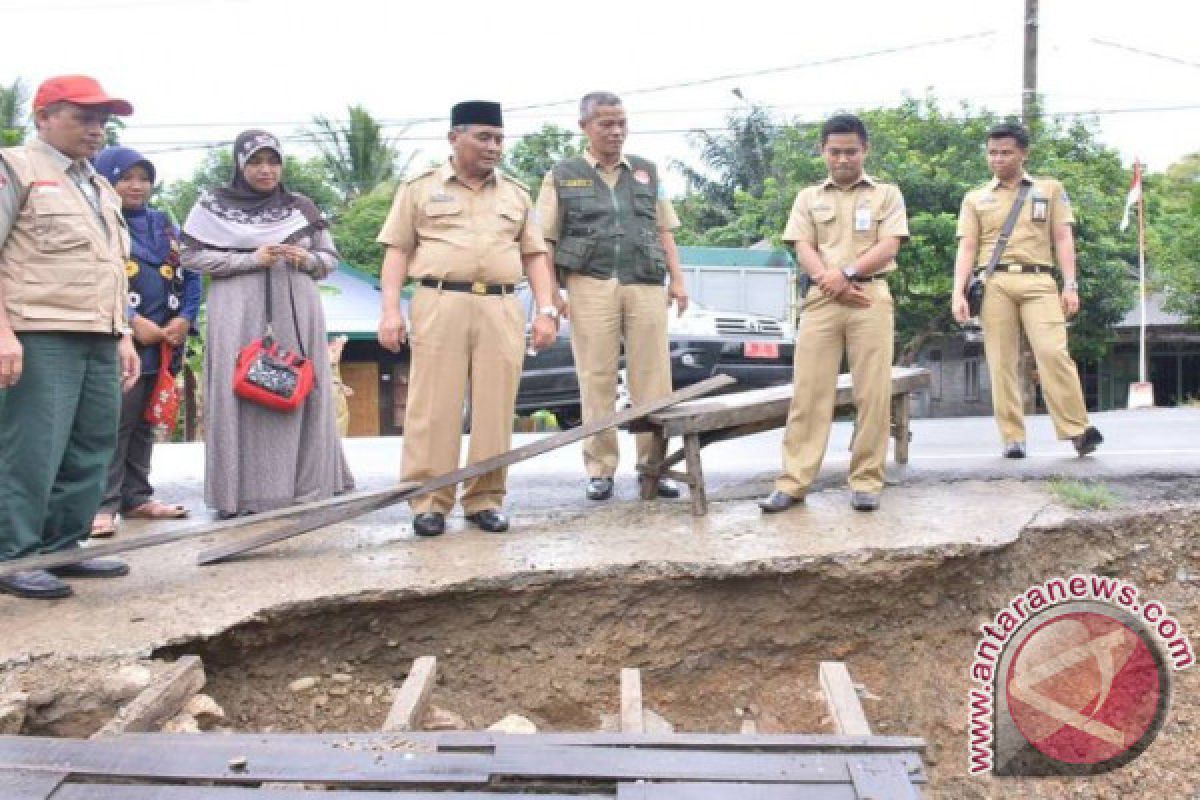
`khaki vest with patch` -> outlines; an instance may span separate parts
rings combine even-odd
[[[121,212],[121,200],[108,182],[98,175],[94,181],[108,232],[102,229],[92,207],[68,174],[48,154],[33,146],[0,149],[0,155],[15,177],[21,206],[7,240],[0,247],[0,280],[9,322],[15,331],[61,331],[120,334],[126,332],[127,280],[125,267],[131,242]]]

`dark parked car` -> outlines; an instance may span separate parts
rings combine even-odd
[[[779,320],[767,316],[705,309],[694,303],[682,317],[670,311],[669,328],[672,380],[675,390],[715,375],[728,374],[739,380],[732,390],[756,388],[790,382],[792,378],[792,340]],[[564,319],[555,345],[535,355],[527,355],[517,399],[517,412],[526,414],[543,408],[554,412],[563,427],[577,426],[581,418],[579,388],[570,342],[570,322]],[[523,286],[519,293],[531,319],[534,309],[532,294]],[[625,394],[619,389],[619,398]]]

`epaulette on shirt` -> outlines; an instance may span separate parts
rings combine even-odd
[[[432,174],[441,168],[439,165],[433,165],[428,167],[422,171],[402,181],[405,184],[412,184],[421,179]]]
[[[498,174],[499,174],[509,181],[515,184],[527,193],[530,193],[530,188],[524,183],[512,175],[502,170],[497,169]]]

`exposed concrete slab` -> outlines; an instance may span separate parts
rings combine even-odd
[[[0,595],[0,664],[50,652],[68,656],[144,653],[167,642],[219,631],[267,609],[325,598],[384,592],[437,592],[447,588],[553,577],[559,574],[603,574],[627,570],[642,574],[724,574],[795,569],[821,559],[855,560],[887,555],[940,555],[1005,546],[1029,523],[1051,524],[1062,516],[1041,488],[1040,479],[1056,475],[1113,480],[1144,475],[1200,475],[1200,409],[1171,409],[1094,415],[1108,440],[1095,457],[1077,459],[1068,443],[1055,441],[1047,417],[1029,418],[1030,459],[1015,462],[1001,458],[991,418],[915,420],[911,463],[904,468],[889,464],[889,487],[877,514],[853,513],[844,486],[850,425],[835,424],[825,465],[806,506],[778,516],[762,516],[752,500],[767,490],[778,466],[781,430],[705,448],[705,468],[716,499],[709,517],[691,518],[686,501],[640,503],[630,467],[619,474],[615,502],[595,505],[584,499],[580,447],[565,448],[510,469],[509,505],[514,514],[514,531],[499,537],[466,528],[460,516],[452,518],[447,536],[427,541],[412,537],[407,507],[396,507],[265,549],[241,561],[204,568],[195,566],[195,555],[219,539],[213,537],[130,553],[133,575],[113,581],[73,581],[76,597],[59,601],[28,601]],[[193,509],[193,520],[125,523],[121,537],[175,529],[209,517],[201,499],[203,448],[190,444],[157,447],[152,477],[161,498]],[[346,448],[361,489],[383,488],[399,478],[400,439],[348,439]],[[630,460],[634,443],[622,433],[622,451]]]
[[[558,574],[606,574],[628,570],[658,574],[738,573],[793,569],[819,559],[863,558],[872,553],[955,553],[967,549],[1000,547],[1010,542],[1051,500],[1033,484],[1004,481],[956,483],[951,497],[941,485],[889,491],[882,509],[872,515],[851,511],[846,490],[832,490],[811,495],[805,508],[765,517],[750,500],[723,503],[707,517],[694,519],[679,505],[621,503],[588,513],[545,512],[506,535],[489,535],[456,523],[441,539],[417,540],[403,523],[408,513],[394,508],[263,550],[251,558],[209,567],[196,567],[195,556],[210,540],[184,542],[129,554],[133,574],[118,580],[75,581],[76,597],[64,600],[35,602],[0,596],[5,635],[0,640],[0,663],[45,654],[83,657],[140,652],[194,635],[214,633],[268,609],[324,598],[386,592],[430,593],[474,583],[489,585]]]

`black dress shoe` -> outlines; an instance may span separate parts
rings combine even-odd
[[[477,526],[481,529],[487,532],[497,533],[507,531],[509,527],[509,519],[505,514],[495,509],[488,509],[471,514],[467,514],[465,518],[471,523]]]
[[[130,568],[125,562],[118,559],[91,558],[78,563],[49,568],[49,572],[56,576],[82,578],[110,578],[121,577],[129,574]]]
[[[1085,456],[1094,451],[1098,445],[1104,441],[1103,437],[1095,427],[1088,426],[1082,434],[1071,438],[1077,453],[1080,457]]]
[[[675,482],[668,479],[659,479],[656,490],[658,498],[674,499],[679,498],[681,493],[679,487]]]
[[[610,477],[598,477],[589,479],[586,490],[586,495],[588,499],[595,501],[600,501],[610,499],[613,492],[613,479]]]
[[[9,575],[0,578],[0,591],[25,598],[46,599],[67,597],[73,594],[71,587],[50,573],[44,570],[26,570]]]
[[[1022,459],[1026,457],[1026,449],[1024,441],[1014,441],[1006,444],[1003,450],[1003,457],[1011,459]]]
[[[780,490],[775,490],[767,497],[758,502],[759,507],[765,512],[770,513],[775,513],[787,510],[798,504],[803,504],[804,497],[796,497]]]
[[[880,503],[880,494],[874,492],[856,491],[852,491],[851,503],[853,510],[868,512],[878,510]]]
[[[413,518],[412,522],[414,533],[419,536],[430,537],[440,535],[445,531],[445,518],[444,514],[437,512],[417,513]]]

